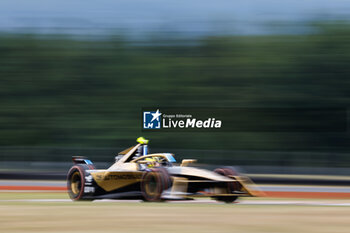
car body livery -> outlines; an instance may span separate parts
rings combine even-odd
[[[255,196],[259,192],[251,190],[253,185],[249,178],[238,173],[231,167],[219,168],[213,171],[190,166],[189,165],[196,160],[190,160],[184,159],[180,165],[176,165],[173,154],[167,153],[159,153],[151,154],[135,157],[135,155],[143,144],[138,144],[119,153],[114,164],[107,169],[96,169],[92,162],[88,159],[84,157],[73,157],[74,166],[69,170],[67,178],[67,184],[68,192],[72,200],[116,199],[141,199],[147,201],[176,200],[190,199],[194,197],[210,197],[220,201],[229,203],[234,202],[239,196]]]

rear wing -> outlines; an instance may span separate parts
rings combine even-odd
[[[87,157],[83,156],[72,156],[72,160],[74,164],[80,164],[93,165],[93,164]]]

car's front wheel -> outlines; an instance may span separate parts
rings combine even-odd
[[[165,169],[162,169],[154,168],[147,171],[145,171],[142,177],[141,184],[141,190],[142,196],[144,201],[156,202],[161,201],[161,196],[164,190],[168,189],[169,188],[171,184],[170,183],[171,179],[170,176]]]

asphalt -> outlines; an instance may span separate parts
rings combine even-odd
[[[346,186],[350,185],[350,176],[328,176],[312,175],[314,176],[306,175],[290,175],[268,174],[246,174],[251,178],[254,183],[259,184],[269,184],[292,185],[311,185]],[[0,180],[44,180],[61,181],[66,180],[66,172],[40,172],[38,171],[34,172],[12,171],[0,171]]]
[[[270,205],[276,206],[280,205],[295,206],[339,206],[350,207],[350,201],[346,201],[342,200],[343,201],[323,200],[264,200],[257,200],[251,199],[249,200],[240,200],[232,204],[235,205],[261,205],[265,206]],[[227,204],[213,200],[209,199],[195,199],[197,200],[175,201],[167,201],[166,203],[171,205],[182,204],[198,204],[221,205],[227,205]],[[42,203],[48,203],[63,202],[68,203],[73,201],[69,199],[15,199],[9,200],[0,200],[0,202],[19,202]],[[92,202],[97,203],[102,203],[106,202],[111,203],[140,203],[143,201],[137,200],[114,200],[104,199],[102,200],[96,200]]]
[[[298,198],[321,199],[350,199],[350,186],[328,186],[312,185],[282,185],[266,184],[264,185],[258,184],[250,187],[251,189],[256,190],[262,191],[260,195],[265,197],[284,198]],[[0,192],[66,192],[66,181],[35,180],[0,180]]]

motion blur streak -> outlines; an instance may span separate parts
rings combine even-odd
[[[315,23],[309,34],[285,35],[206,37],[201,39],[177,41],[173,44],[163,40],[144,41],[135,43],[119,36],[115,36],[104,40],[73,39],[68,36],[21,34],[2,34],[0,38],[0,83],[1,106],[0,111],[0,152],[3,161],[34,159],[38,161],[66,161],[71,154],[88,147],[122,147],[140,133],[140,107],[145,106],[220,106],[275,107],[346,106],[349,101],[348,91],[349,85],[348,79],[350,54],[349,45],[350,32],[348,23]],[[236,132],[216,134],[210,133],[183,134],[165,133],[159,134],[145,133],[155,143],[154,147],[171,148],[228,150],[220,156],[209,158],[201,152],[194,152],[202,161],[222,163],[226,161],[254,165],[271,165],[274,160],[276,165],[345,167],[350,165],[350,158],[346,153],[349,149],[350,134],[346,133],[256,133]],[[247,154],[258,150],[282,151],[279,153],[268,153],[263,156]],[[293,155],[279,156],[286,150],[299,151]],[[48,149],[56,147],[47,154],[39,151]],[[18,145],[30,147],[29,153]],[[90,159],[98,159],[102,157],[94,156]],[[234,150],[244,150],[235,154]]]
[[[0,0],[0,232],[168,232],[241,232],[318,232],[349,232],[350,133],[329,130],[308,132],[149,132],[141,131],[141,109],[147,107],[158,109],[163,107],[242,108],[348,109],[350,102],[350,31],[349,2],[341,0],[277,1],[273,0],[217,1],[102,0],[98,1],[18,0]],[[243,198],[234,204],[214,205],[211,200],[202,198],[188,203],[146,203],[131,201],[70,202],[66,189],[66,179],[72,156],[88,156],[98,168],[110,167],[117,154],[141,136],[150,139],[149,148],[151,152],[172,152],[179,163],[184,158],[197,159],[200,166],[210,170],[224,165],[241,167],[265,193],[266,197]],[[259,117],[258,121],[269,122],[265,117]],[[328,119],[320,116],[317,122]],[[294,125],[287,120],[286,126]]]

